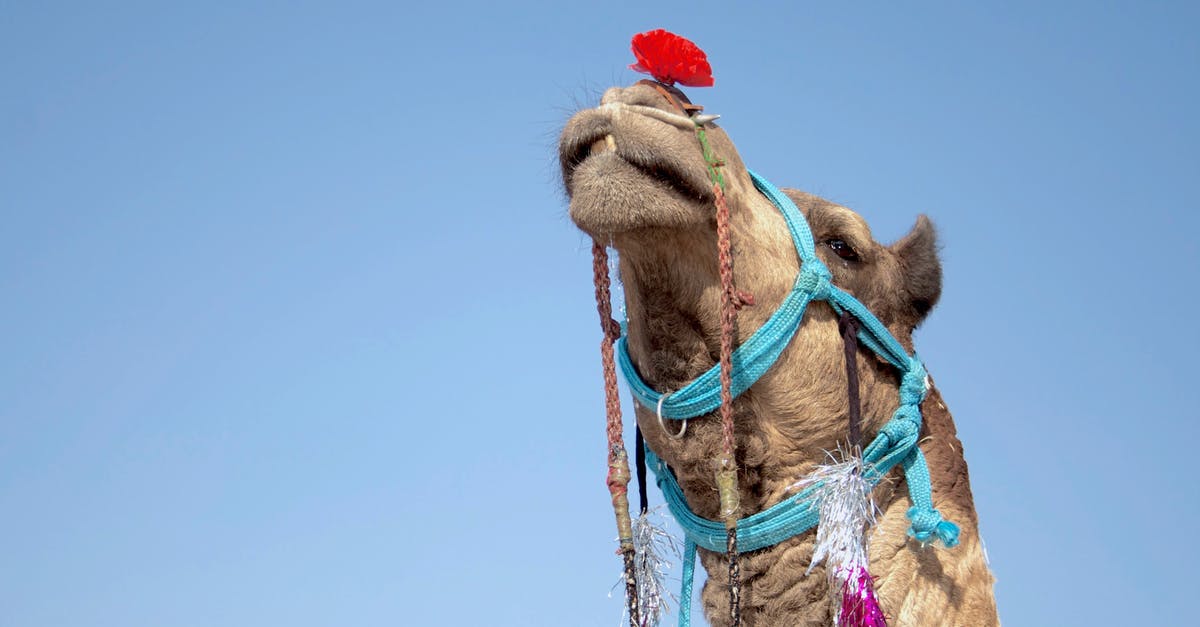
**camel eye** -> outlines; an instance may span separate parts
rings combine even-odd
[[[859,261],[860,258],[856,251],[844,241],[840,239],[829,239],[824,243],[841,258],[848,261]]]

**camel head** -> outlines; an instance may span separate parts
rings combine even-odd
[[[644,383],[663,394],[679,390],[720,361],[722,289],[718,260],[716,192],[707,166],[716,160],[724,180],[723,195],[729,207],[734,281],[742,306],[736,317],[735,344],[742,344],[769,319],[795,286],[801,262],[782,211],[758,190],[728,134],[708,116],[702,118],[681,91],[649,80],[607,90],[598,107],[578,112],[562,130],[559,155],[573,222],[599,244],[617,249],[625,299],[626,343],[630,361]],[[847,442],[849,409],[846,348],[833,307],[819,300],[808,305],[800,326],[774,364],[732,403],[740,517],[752,515],[788,499],[798,482]],[[872,573],[880,578],[879,597],[898,625],[945,624],[997,625],[991,578],[979,543],[965,462],[948,411],[933,387],[923,409],[927,419],[920,446],[928,458],[934,492],[942,511],[963,525],[964,545],[951,551],[926,550],[907,537],[910,502],[893,473],[873,490],[880,513],[870,542]],[[864,304],[908,352],[912,352],[912,333],[937,303],[941,290],[941,269],[933,223],[921,215],[909,233],[888,246],[876,241],[863,218],[849,209],[800,191],[786,190],[809,224],[818,256],[832,274],[832,283]],[[767,549],[742,554],[744,624],[830,624],[825,577],[804,577],[813,549],[813,534],[801,534]],[[717,521],[721,509],[713,477],[724,442],[716,412],[681,423],[662,419],[654,409],[634,404],[647,445],[670,467],[692,513]],[[858,344],[857,371],[861,401],[863,443],[869,442],[899,407],[900,375],[894,366]],[[702,594],[711,621],[721,626],[729,607],[727,590],[711,581]],[[725,556],[701,550],[700,559],[712,577],[723,578]]]
[[[683,93],[646,82],[606,91],[599,107],[580,112],[567,123],[560,141],[560,158],[573,221],[588,235],[619,250],[621,278],[625,289],[630,355],[646,382],[663,391],[678,389],[718,360],[720,291],[716,246],[714,194],[702,148]],[[784,476],[799,472],[802,458],[819,459],[817,449],[832,450],[844,436],[845,390],[844,364],[833,311],[822,303],[813,305],[797,338],[774,369],[738,400],[740,465],[749,472]],[[908,235],[888,247],[875,241],[864,219],[850,210],[801,192],[787,191],[811,224],[820,257],[832,271],[834,284],[856,296],[910,349],[912,331],[926,316],[940,296],[941,274],[933,225],[922,215]],[[725,195],[731,210],[736,285],[756,303],[739,313],[738,338],[744,340],[765,321],[792,287],[800,262],[780,211],[756,189],[729,135],[713,122],[704,123],[705,135],[723,165]],[[639,418],[651,447],[686,476],[689,465],[698,471],[716,447],[714,421],[697,421],[683,440],[666,439],[652,412],[639,408]],[[879,405],[870,415],[885,419],[895,405],[895,376],[880,362],[868,361],[865,403]],[[713,515],[712,492],[695,485],[697,513]],[[782,485],[755,487],[760,503]]]

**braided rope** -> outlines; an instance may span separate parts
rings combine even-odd
[[[721,169],[724,164],[712,149],[702,125],[697,123],[695,131],[701,146],[714,194],[719,273],[721,283],[719,380],[720,384],[720,416],[722,427],[722,455],[718,464],[716,479],[720,502],[720,512],[726,526],[726,548],[730,602],[729,608],[731,623],[736,627],[741,624],[740,607],[740,569],[737,545],[737,523],[740,510],[734,435],[732,382],[733,364],[732,358],[736,327],[737,310],[740,304],[734,282],[731,237],[730,210],[724,194],[724,179]]]
[[[593,265],[595,296],[603,334],[601,349],[606,406],[606,429],[608,448],[608,473],[606,481],[610,493],[618,530],[619,548],[623,561],[627,608],[631,627],[638,627],[640,614],[635,567],[635,553],[631,520],[627,495],[630,478],[628,459],[623,440],[623,429],[613,345],[621,333],[619,324],[612,318],[612,310],[607,248],[597,241],[593,241]]]
[[[735,444],[732,405],[732,353],[736,329],[737,297],[733,280],[733,266],[730,231],[730,211],[722,190],[719,185],[714,184],[715,201],[717,208],[716,214],[719,270],[722,287],[722,296],[720,316],[721,333],[720,338],[720,377],[721,397],[720,416],[722,425],[724,464],[733,465]]]

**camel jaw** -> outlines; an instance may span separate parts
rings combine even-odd
[[[570,199],[570,216],[579,228],[596,238],[607,240],[614,236],[652,227],[682,228],[710,222],[713,217],[713,195],[700,148],[694,133],[695,122],[683,116],[646,106],[626,106],[619,103],[610,103],[579,113],[567,124],[560,141],[559,152],[564,184]]]

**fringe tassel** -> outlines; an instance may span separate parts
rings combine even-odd
[[[635,551],[635,568],[640,615],[637,622],[640,627],[656,627],[670,608],[670,603],[678,599],[668,591],[666,584],[667,572],[671,567],[671,557],[678,559],[680,555],[680,549],[676,539],[651,518],[659,517],[658,508],[650,512],[644,512],[633,521],[633,540]]]
[[[873,579],[869,572],[867,554],[867,533],[875,522],[875,507],[872,495],[872,485],[863,477],[863,461],[857,449],[844,461],[818,466],[814,472],[793,486],[798,489],[818,486],[816,495],[820,516],[813,557],[808,572],[824,560],[832,591],[841,591],[842,597],[835,619],[835,625],[842,627],[886,627],[886,621],[873,589]]]

